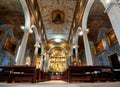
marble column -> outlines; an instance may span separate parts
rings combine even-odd
[[[119,46],[120,44],[120,1],[118,2],[114,0],[112,0],[108,3],[107,4],[106,0],[100,0],[103,4],[106,9],[105,12],[107,13],[111,23],[114,31],[118,40]]]
[[[75,46],[75,50],[76,62],[78,66],[78,58],[79,60],[78,55],[78,45]]]
[[[44,46],[45,45],[41,44],[41,52],[40,65],[40,70],[43,70],[43,66],[44,58]]]
[[[47,71],[49,71],[50,63],[49,53],[47,53],[47,60],[48,62],[47,67]]]
[[[65,59],[66,63],[66,70],[68,68],[69,64],[68,63],[68,59],[66,55],[65,57],[66,61]]]
[[[45,55],[44,62],[45,60],[44,65],[44,71],[47,72],[48,62],[47,53],[45,51],[44,57]]]
[[[34,46],[35,48],[33,60],[33,66],[36,66],[36,62],[38,54],[38,50],[40,47],[39,42],[36,42]]]
[[[28,39],[29,33],[31,33],[32,30],[28,28],[24,28],[23,31],[24,31],[24,35],[22,39],[21,43],[18,49],[16,58],[15,63],[16,61],[16,65],[25,65],[23,64],[25,52],[26,51],[26,47]]]
[[[71,44],[70,53],[69,52],[70,60],[71,60],[70,63],[72,62],[73,64],[73,44]]]
[[[89,43],[87,35],[88,32],[86,28],[86,30],[82,29],[83,34],[83,38],[85,50],[86,59],[87,63],[88,66],[92,66],[93,64],[91,52]]]

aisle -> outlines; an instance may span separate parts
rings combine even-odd
[[[0,83],[0,87],[120,87],[120,82],[107,82],[101,83],[103,82],[91,83],[69,83],[59,80],[53,80],[49,81],[36,83],[10,83],[12,84],[8,83]]]

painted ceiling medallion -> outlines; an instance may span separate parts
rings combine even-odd
[[[63,12],[59,10],[55,10],[54,12],[53,10],[52,17],[52,22],[56,24],[59,24],[64,23],[64,16],[65,16]]]

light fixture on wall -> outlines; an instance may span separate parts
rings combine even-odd
[[[20,26],[20,27],[22,30],[26,28],[24,26]]]
[[[84,35],[83,34],[83,32],[84,32],[88,33],[89,31],[89,29],[84,29],[83,31],[81,27],[78,27],[78,31],[80,36]]]
[[[23,30],[28,29],[29,31],[29,33],[33,33],[33,30],[30,28],[26,28],[25,26],[21,26],[19,27]]]

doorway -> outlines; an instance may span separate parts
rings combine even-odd
[[[110,59],[111,66],[115,69],[116,68],[120,68],[120,62],[119,62],[117,53],[115,53],[107,57]]]

